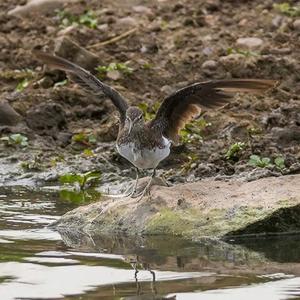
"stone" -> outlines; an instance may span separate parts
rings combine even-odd
[[[53,136],[57,135],[59,131],[65,128],[67,123],[65,113],[61,105],[53,102],[49,102],[45,103],[42,103],[29,109],[26,115],[25,119],[28,127],[40,134],[45,134]]]
[[[180,236],[192,240],[200,240],[207,237],[214,238],[231,237],[236,235],[251,234],[260,234],[289,233],[300,229],[299,219],[300,191],[300,174],[263,178],[249,182],[242,181],[238,179],[230,179],[226,181],[219,181],[214,178],[208,178],[194,183],[180,184],[170,187],[159,186],[155,185],[151,187],[151,194],[140,199],[124,197],[117,200],[105,196],[99,202],[77,208],[67,213],[51,226],[58,230],[68,230],[108,234],[125,233],[130,236],[139,235],[169,235]],[[184,206],[180,204],[184,198]],[[143,183],[149,178],[143,178]]]
[[[132,8],[134,12],[142,14],[151,15],[153,13],[151,9],[148,7],[141,5],[136,5],[138,6],[133,6]]]
[[[247,37],[245,38],[239,38],[236,42],[237,47],[250,50],[256,50],[261,48],[263,44],[263,40],[259,38],[253,37]]]
[[[205,69],[212,70],[216,70],[218,66],[218,63],[216,61],[212,60],[208,60],[206,61],[202,64],[202,68]]]
[[[118,25],[127,26],[131,26],[133,27],[137,26],[138,23],[137,23],[136,19],[129,16],[128,17],[120,18],[118,21]]]
[[[293,23],[293,29],[296,31],[300,32],[300,19],[296,19]]]
[[[111,79],[113,80],[117,80],[121,78],[121,73],[117,70],[111,70],[107,72],[106,76]]]
[[[48,14],[54,12],[55,10],[63,7],[64,3],[70,2],[75,0],[29,0],[26,4],[21,6],[17,6],[13,9],[9,11],[8,10],[8,15],[18,17],[24,18],[29,17],[34,14],[38,14],[40,16],[43,14]]]
[[[94,54],[80,46],[76,43],[67,37],[63,36],[58,38],[57,38],[55,42],[55,48],[54,53],[57,55],[67,59],[94,73],[96,72],[95,69],[100,63],[98,57]]]
[[[231,71],[237,69],[239,69],[244,66],[245,62],[245,58],[244,55],[240,54],[229,54],[231,55],[224,56],[219,58],[220,63],[224,66],[226,70]]]
[[[0,100],[0,125],[3,126],[13,126],[20,122],[22,118],[6,100],[2,100],[1,102]]]

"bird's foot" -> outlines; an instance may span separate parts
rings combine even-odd
[[[155,177],[151,177],[142,191],[138,193],[133,194],[131,197],[134,198],[140,198],[136,201],[139,202],[146,194],[150,195],[150,190],[152,185],[153,179]]]

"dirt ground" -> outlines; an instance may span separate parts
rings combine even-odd
[[[242,175],[255,169],[248,164],[250,155],[256,154],[273,160],[283,156],[285,167],[280,170],[271,166],[260,172],[260,176],[300,173],[300,106],[299,102],[300,84],[300,34],[299,17],[287,14],[274,6],[279,1],[192,1],[186,0],[164,1],[121,0],[115,1],[65,1],[60,11],[79,18],[89,9],[93,12],[97,21],[96,29],[80,24],[63,24],[62,14],[52,9],[31,11],[29,15],[20,17],[8,12],[18,5],[24,5],[25,0],[0,2],[0,100],[6,100],[22,118],[18,125],[0,123],[1,138],[15,132],[28,136],[29,145],[23,148],[11,146],[1,143],[1,160],[23,166],[28,172],[50,168],[60,161],[67,161],[69,157],[75,157],[74,162],[88,161],[88,166],[97,166],[97,160],[88,149],[96,149],[95,153],[107,153],[105,159],[120,170],[127,169],[130,165],[116,153],[114,146],[117,130],[117,115],[110,101],[101,96],[95,97],[83,91],[74,83],[61,84],[65,78],[65,73],[45,69],[31,54],[32,49],[37,47],[53,52],[58,39],[67,38],[95,54],[97,63],[91,63],[90,71],[95,72],[95,65],[107,66],[111,63],[127,63],[134,70],[129,74],[120,72],[117,77],[107,75],[103,80],[117,89],[133,104],[148,104],[149,109],[173,91],[190,83],[212,79],[235,78],[253,78],[276,79],[280,85],[262,96],[237,95],[234,101],[218,111],[205,112],[201,137],[196,133],[179,146],[174,148],[171,156],[160,164],[167,177],[173,182],[196,181],[202,178],[214,176],[225,177]],[[229,159],[224,156],[230,145],[242,141],[245,145],[241,152]],[[76,141],[75,135],[82,132],[95,137],[97,142]],[[258,44],[240,41],[238,38],[259,38]],[[114,42],[110,39],[128,33],[126,37]],[[17,89],[24,81],[28,81],[28,86]],[[59,49],[71,56],[71,49]],[[289,1],[290,6],[295,6],[297,1]],[[106,45],[98,44],[109,40]],[[90,63],[82,59],[84,65]]]

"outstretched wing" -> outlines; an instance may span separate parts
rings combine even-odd
[[[128,107],[126,100],[114,89],[107,85],[102,82],[88,71],[81,67],[63,58],[56,56],[50,55],[38,50],[33,50],[32,52],[35,57],[45,63],[54,68],[59,69],[71,74],[73,79],[84,88],[89,87],[94,93],[99,94],[100,92],[104,93],[108,97],[109,97],[120,113],[121,120],[123,121],[125,118],[126,111]]]
[[[166,98],[164,100],[157,113],[155,118],[150,122],[149,127],[159,129],[163,135],[174,142],[178,142],[178,133],[185,125],[187,123],[201,112],[201,107],[206,108],[216,108],[224,105],[230,101],[236,92],[244,92],[256,94],[260,94],[272,87],[277,83],[273,80],[247,79],[234,79],[232,80],[219,80],[196,83],[181,89],[175,92]]]

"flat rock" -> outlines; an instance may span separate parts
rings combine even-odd
[[[263,40],[259,38],[253,37],[247,37],[245,38],[239,38],[236,42],[237,47],[252,50],[256,50],[260,48],[263,44]]]
[[[1,102],[0,100],[0,125],[3,126],[13,126],[17,124],[22,118],[6,100],[2,100]]]
[[[180,236],[189,239],[197,240],[206,237],[221,237],[248,234],[260,235],[300,231],[300,174],[283,176],[263,178],[250,182],[244,182],[240,180],[219,181],[212,179],[206,179],[198,182],[186,184],[180,184],[170,187],[152,186],[151,195],[141,199],[123,198],[104,198],[99,202],[77,208],[62,216],[53,226],[59,230],[81,230],[95,233],[114,234],[121,233],[131,235],[162,235],[166,234]]]
[[[76,43],[67,37],[66,36],[62,36],[58,38],[57,38],[55,42],[55,49],[54,51],[56,55],[60,56],[69,60],[77,64],[86,69],[90,70],[92,73],[95,72],[95,66],[96,68],[99,64],[99,58],[94,54],[80,46]]]
[[[300,32],[300,19],[298,19],[293,22],[293,27],[295,31]]]
[[[28,0],[28,2],[24,5],[20,6],[20,5],[17,6],[13,9],[8,12],[8,15],[19,17],[28,17],[34,14],[47,14],[53,12],[57,9],[61,8],[64,4],[65,3],[70,2],[75,0]]]

